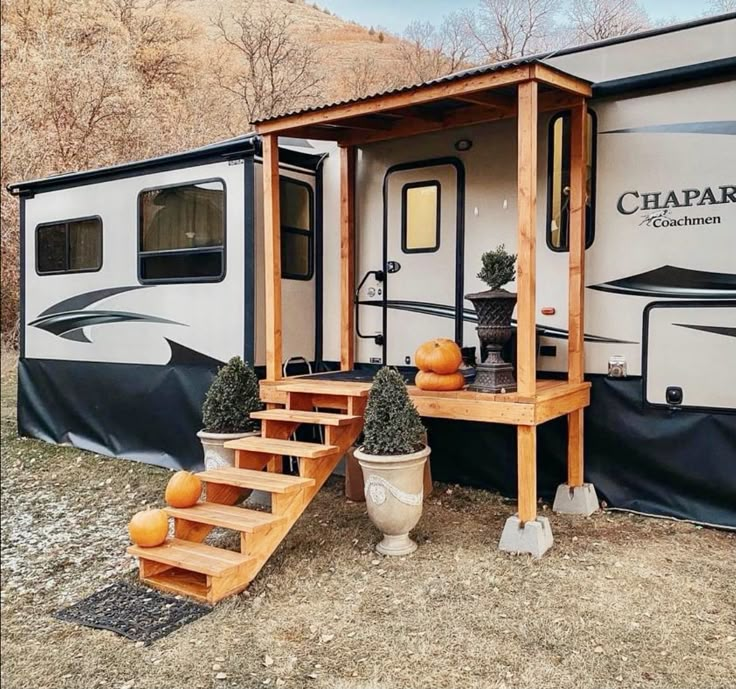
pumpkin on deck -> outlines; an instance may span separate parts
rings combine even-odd
[[[128,528],[131,541],[135,544],[142,547],[153,547],[161,545],[166,540],[168,533],[168,516],[163,510],[157,509],[150,509],[136,513],[129,523]]]
[[[462,354],[460,348],[453,340],[445,338],[436,338],[421,345],[415,352],[415,362],[418,368],[422,371],[440,374],[451,374],[456,372],[462,363]]]
[[[165,500],[168,505],[179,508],[186,508],[195,505],[199,500],[202,490],[202,485],[200,479],[189,471],[178,471],[169,480],[165,493]]]
[[[441,374],[425,371],[419,371],[416,376],[415,383],[420,389],[428,391],[453,391],[463,389],[465,382],[464,375],[459,371],[447,374]]]

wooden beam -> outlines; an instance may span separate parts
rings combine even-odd
[[[538,103],[539,111],[562,110],[566,110],[571,108],[580,102],[580,96],[565,91],[557,90],[551,90],[539,94]]]
[[[517,308],[517,386],[519,394],[534,396],[536,384],[536,297],[535,288],[536,248],[537,139],[537,116],[538,84],[532,80],[518,85],[518,171],[517,175],[518,233],[517,288],[518,297]]]
[[[321,140],[336,141],[351,135],[353,131],[347,128],[329,125],[314,125],[301,127],[293,132],[282,132],[281,135],[295,136],[297,137]]]
[[[361,146],[366,144],[429,133],[462,126],[466,126],[500,120],[512,116],[510,111],[497,109],[493,110],[483,106],[473,106],[452,112],[441,120],[430,122],[418,122],[414,120],[400,120],[390,129],[384,131],[367,133],[356,133],[342,140],[341,143],[348,145]]]
[[[480,105],[499,108],[506,110],[515,107],[515,98],[492,92],[478,92],[478,93],[458,95],[453,98],[453,100]]]
[[[530,77],[555,88],[588,98],[592,96],[592,86],[590,82],[579,78],[545,64],[537,63],[532,66],[532,72]]]
[[[278,380],[281,376],[282,351],[281,274],[280,207],[278,140],[277,135],[264,135],[263,140],[263,176],[265,289],[266,377],[270,380]]]
[[[355,308],[354,303],[355,281],[355,164],[356,152],[354,147],[342,146],[340,150],[340,264],[341,326],[341,370],[351,370],[354,366],[354,350],[355,344],[354,321]]]
[[[419,106],[408,106],[396,110],[392,110],[389,114],[401,117],[403,119],[409,119],[415,122],[438,122],[442,120],[445,115],[441,112],[432,112]]]
[[[453,97],[504,86],[512,85],[531,78],[532,69],[530,65],[520,65],[516,67],[445,82],[437,83],[348,103],[271,119],[255,124],[258,134],[279,132],[307,125],[328,123],[354,116],[376,114]]]
[[[571,163],[570,180],[569,244],[568,363],[568,383],[582,383],[584,378],[584,283],[586,206],[587,186],[587,105],[583,98],[571,109],[570,130],[570,157]],[[568,487],[582,486],[584,479],[584,417],[582,408],[568,414]]]
[[[517,429],[517,454],[518,490],[518,516],[522,524],[536,519],[537,513],[536,440],[536,427],[519,425]]]
[[[368,115],[366,116],[358,116],[342,120],[339,120],[334,123],[336,126],[343,127],[350,129],[360,129],[369,131],[390,129],[394,124],[389,118],[382,118]]]
[[[334,140],[344,145],[360,145],[433,132],[456,127],[474,125],[516,117],[517,111],[515,104],[505,109],[491,109],[487,107],[467,108],[454,112],[443,119],[422,120],[412,117],[395,117],[394,123],[384,120],[378,131],[369,131],[366,126],[362,132],[353,131],[347,124],[353,120],[343,120],[339,122],[342,127],[303,127],[287,131],[282,134],[297,137]],[[580,97],[568,92],[555,90],[539,94],[538,107],[540,112],[554,110],[568,110],[579,102]],[[391,116],[394,112],[386,112],[381,115]]]

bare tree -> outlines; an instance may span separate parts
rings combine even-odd
[[[363,56],[354,58],[343,76],[343,86],[344,96],[350,99],[360,98],[379,91],[383,87],[379,83],[379,74],[376,63],[373,57],[369,56]]]
[[[596,41],[632,33],[645,29],[650,25],[649,17],[641,5],[637,0],[571,0],[567,13],[576,42]]]
[[[218,69],[218,83],[221,88],[235,96],[244,107],[249,122],[309,103],[319,96],[319,87],[323,81],[317,70],[318,65],[316,49],[296,40],[294,36],[294,20],[287,12],[270,5],[259,5],[251,0],[245,0],[237,13],[226,16],[222,8],[212,23],[219,37],[239,58],[234,70],[230,64],[227,70]]]
[[[481,0],[477,10],[465,12],[465,22],[476,44],[477,59],[487,62],[516,58],[551,48],[556,34],[555,20],[558,4],[555,0]]]
[[[468,24],[463,16],[457,13],[451,13],[445,17],[438,29],[429,22],[415,21],[409,24],[404,32],[403,39],[396,47],[407,72],[407,81],[422,82],[457,70],[468,65],[472,47],[472,38]]]
[[[716,15],[736,11],[736,0],[710,0],[707,7],[707,15]]]

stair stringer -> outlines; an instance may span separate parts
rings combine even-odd
[[[286,517],[284,522],[273,525],[270,529],[261,531],[255,534],[241,534],[241,551],[251,557],[244,566],[248,582],[252,581],[265,564],[330,476],[341,459],[359,436],[363,426],[362,415],[359,420],[342,427],[327,430],[327,444],[336,445],[339,449],[330,455],[316,459],[299,459],[299,476],[315,479],[314,485],[291,494],[282,495],[272,494],[272,514]],[[331,436],[330,430],[339,431]],[[340,442],[336,442],[338,435]]]

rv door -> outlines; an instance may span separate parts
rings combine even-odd
[[[463,270],[457,265],[458,219],[462,217],[462,192],[457,163],[444,163],[437,164],[423,164],[415,167],[401,166],[387,172],[384,193],[385,215],[384,258],[385,276],[383,308],[384,338],[384,363],[388,365],[413,365],[413,353],[422,342],[435,337],[457,338],[462,326],[462,314],[457,313],[457,295],[463,288],[457,281]]]

